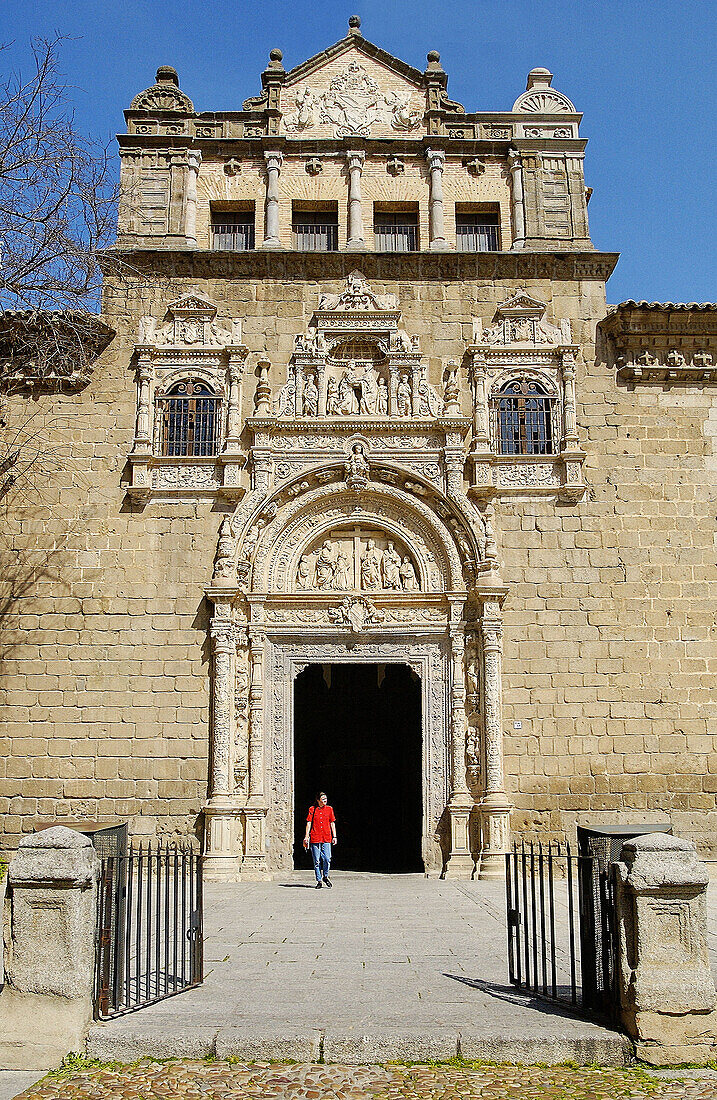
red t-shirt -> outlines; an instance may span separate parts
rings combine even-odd
[[[311,820],[312,824],[310,835],[310,843],[317,844],[332,841],[332,836],[330,824],[336,820],[333,809],[330,805],[311,807],[307,815],[307,822]]]

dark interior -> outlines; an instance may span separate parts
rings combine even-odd
[[[302,846],[307,814],[319,790],[325,790],[336,815],[338,843],[333,852],[333,865],[336,869],[392,873],[423,871],[421,852],[422,803],[421,699],[420,680],[406,665],[352,664],[309,665],[295,681],[295,867],[307,869],[312,863]]]

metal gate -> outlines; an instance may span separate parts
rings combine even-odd
[[[96,1018],[101,1019],[119,1015],[153,1003],[201,983],[203,979],[202,880],[200,855],[188,846],[163,844],[134,846],[126,854],[103,859],[98,894],[98,938],[96,960],[94,1005]]]
[[[506,856],[506,887],[509,977],[514,986],[575,1008],[609,1017],[613,1015],[615,968],[615,917],[613,887],[609,867],[603,869],[593,857],[575,854],[569,844],[520,842]]]

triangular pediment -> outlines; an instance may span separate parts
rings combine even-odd
[[[282,89],[282,126],[288,136],[336,137],[361,136],[422,136],[424,131],[425,93],[422,87],[422,74],[359,36],[351,35],[290,71]]]
[[[213,318],[217,312],[217,307],[207,298],[199,294],[188,294],[168,304],[167,310],[171,317],[180,317],[192,315],[201,316],[205,316]]]
[[[542,316],[546,311],[547,307],[545,303],[524,293],[518,293],[501,303],[496,310],[496,317],[503,317],[520,315],[531,316]]]

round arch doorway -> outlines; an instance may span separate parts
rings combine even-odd
[[[406,664],[344,663],[310,665],[295,678],[294,691],[294,865],[306,869],[309,863],[302,847],[307,812],[318,790],[326,790],[336,814],[338,841],[332,865],[337,869],[391,873],[421,872],[424,868],[421,850],[422,818],[422,736],[420,679]]]

